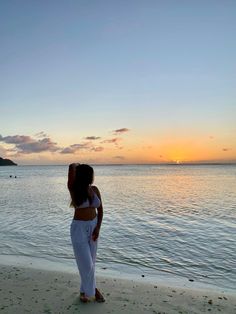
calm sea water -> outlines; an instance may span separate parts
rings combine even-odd
[[[179,165],[173,166],[155,165],[127,166],[94,166],[95,174],[95,183],[101,191],[104,207],[104,217],[98,251],[98,272],[118,271],[148,277],[159,275],[193,280],[223,288],[235,289],[236,285],[236,166]],[[60,263],[66,267],[70,265],[75,267],[69,232],[73,211],[69,206],[70,198],[66,187],[67,166],[19,166],[17,167],[0,167],[0,259],[24,257],[37,258],[46,261],[52,261]]]

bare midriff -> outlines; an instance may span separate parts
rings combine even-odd
[[[74,212],[74,220],[85,220],[83,221],[93,220],[96,216],[97,215],[96,210],[94,207],[87,207],[85,208],[76,208]]]

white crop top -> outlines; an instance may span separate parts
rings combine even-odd
[[[94,193],[93,198],[91,204],[89,203],[89,199],[88,199],[85,201],[80,205],[75,208],[82,208],[91,207],[98,208],[101,204],[101,202],[99,198],[95,192]]]

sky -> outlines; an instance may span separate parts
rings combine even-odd
[[[0,7],[0,157],[11,159],[19,164],[67,164],[73,162],[93,163],[102,164],[216,162],[236,162],[236,1],[224,0],[178,0],[118,0],[53,0],[45,1],[19,0],[1,1]]]

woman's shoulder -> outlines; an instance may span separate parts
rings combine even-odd
[[[94,192],[99,196],[100,196],[100,192],[97,186],[93,185],[91,187],[93,191]]]
[[[91,187],[93,191],[93,192],[97,197],[100,201],[101,202],[102,202],[101,195],[99,190],[97,186],[92,185]],[[101,206],[101,203],[100,204]]]
[[[96,192],[98,191],[99,193],[99,190],[97,186],[93,185],[91,185],[91,187],[95,193]]]

